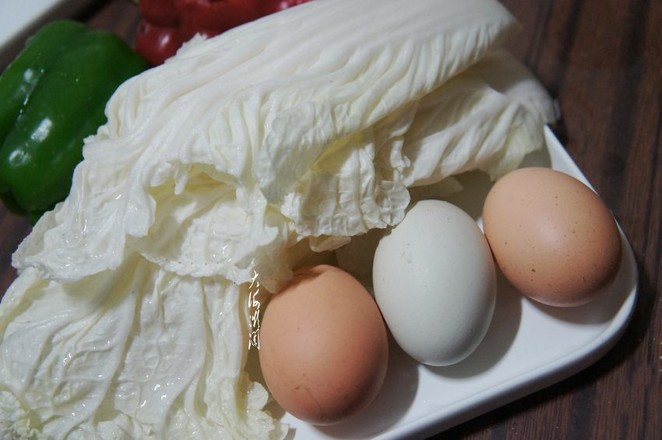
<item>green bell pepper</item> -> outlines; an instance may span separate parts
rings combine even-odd
[[[83,140],[106,122],[105,107],[108,100],[122,82],[148,68],[146,61],[118,36],[110,32],[91,29],[82,23],[66,20],[59,20],[46,25],[28,40],[24,49],[0,76],[0,198],[8,209],[16,213],[29,216],[34,221],[68,195],[74,168],[82,159]]]

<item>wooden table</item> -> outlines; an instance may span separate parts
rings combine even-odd
[[[559,102],[562,120],[557,132],[570,154],[612,210],[629,239],[637,259],[640,281],[638,302],[631,322],[622,338],[610,352],[592,366],[564,381],[472,420],[435,437],[453,439],[659,439],[662,435],[662,259],[661,251],[662,189],[662,2],[655,0],[506,0],[502,1],[523,24],[522,32],[510,43],[510,49],[530,67]],[[137,8],[127,0],[109,0],[90,8],[78,18],[94,26],[113,30],[131,42],[138,19]],[[10,264],[10,254],[30,229],[25,220],[7,213],[0,207],[0,272],[0,288],[3,292],[14,277]]]

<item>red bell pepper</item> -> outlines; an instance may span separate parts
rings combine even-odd
[[[136,34],[135,41],[136,50],[153,65],[161,64],[168,58],[174,55],[181,45],[198,33],[210,37],[217,35],[227,30],[269,14],[309,1],[310,0],[139,0],[139,7],[141,18]]]

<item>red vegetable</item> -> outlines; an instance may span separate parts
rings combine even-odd
[[[168,58],[174,55],[181,45],[198,33],[210,37],[217,35],[227,30],[269,14],[310,1],[308,0],[139,0],[139,6],[142,19],[137,30],[135,41],[136,50],[153,65],[161,64]]]
[[[176,27],[179,21],[179,15],[175,4],[175,0],[139,0],[139,9],[143,19],[153,25],[164,27]]]
[[[263,0],[259,3],[262,3],[262,11],[263,15],[274,13],[306,2],[310,0]]]
[[[219,34],[227,30],[260,17],[260,5],[258,0],[175,0],[180,20],[180,32],[187,41],[197,33],[201,33],[208,36]]]
[[[140,54],[152,65],[157,65],[161,64],[168,58],[175,54],[184,41],[176,27],[162,27],[152,24],[144,18],[139,23],[135,39],[135,49]]]

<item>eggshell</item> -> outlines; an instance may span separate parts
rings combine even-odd
[[[613,215],[595,192],[574,177],[553,169],[532,167],[519,169],[508,174],[497,181],[486,197],[483,210],[484,229],[497,263],[506,278],[522,293],[545,304],[556,306],[575,306],[591,302],[614,276],[620,264],[621,254],[621,238]]]
[[[494,263],[487,243],[475,220],[459,208],[449,203],[435,200],[425,200],[417,203],[409,210],[402,222],[380,240],[375,253],[373,265],[373,284],[375,297],[389,329],[402,349],[415,359],[425,364],[438,366],[458,363],[472,353],[482,340],[492,319],[496,295],[496,279]]]
[[[274,295],[266,307],[261,324],[259,359],[265,382],[274,399],[287,411],[296,417],[309,423],[323,425],[341,422],[365,408],[376,396],[384,381],[388,360],[388,345],[387,330],[375,301],[366,289],[348,273],[330,265],[320,265],[297,272],[291,282],[280,292]]]

